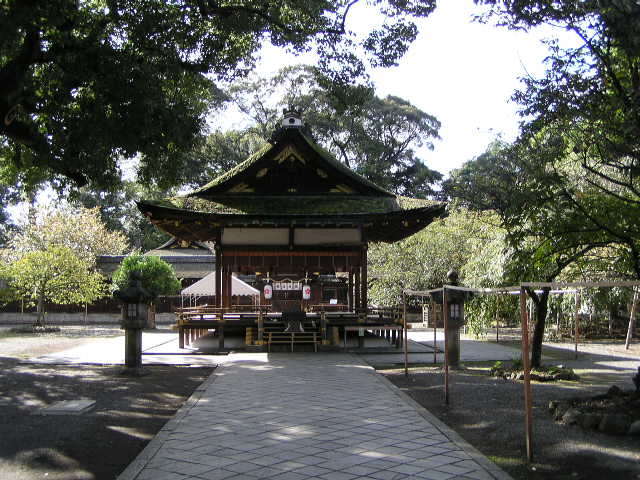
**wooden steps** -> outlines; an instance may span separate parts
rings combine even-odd
[[[303,326],[304,331],[300,332],[286,332],[284,324],[265,326],[264,334],[266,338],[267,350],[271,352],[271,345],[280,344],[289,345],[293,353],[295,345],[310,344],[314,345],[314,351],[318,352],[318,345],[321,340],[320,333],[315,325],[309,322],[305,322]]]

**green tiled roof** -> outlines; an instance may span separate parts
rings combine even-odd
[[[330,152],[319,145],[310,137],[298,129],[290,129],[285,133],[291,141],[295,141],[296,138],[300,139],[319,156],[320,159],[339,172],[340,175],[347,177],[366,188],[383,196],[392,197],[393,193],[387,191],[353,171],[333,156]],[[188,194],[191,197],[203,197],[214,196],[217,194],[208,191],[240,175],[265,156],[274,148],[278,146],[278,144],[265,143],[254,153],[245,160],[223,174],[217,177],[205,185]]]
[[[231,214],[329,214],[327,215],[381,213],[426,207],[439,203],[434,201],[397,196],[391,197],[345,196],[336,197],[318,196],[274,196],[270,197],[260,196],[222,196],[206,199],[188,196],[190,197],[176,197],[157,202],[146,202],[154,205],[202,213]]]
[[[223,174],[217,177],[208,183],[190,193],[189,195],[196,195],[222,183],[230,179],[236,175],[242,172],[252,165],[271,149],[273,145],[269,143],[264,143],[257,151],[252,154],[245,160]]]

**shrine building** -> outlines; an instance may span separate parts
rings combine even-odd
[[[395,242],[410,236],[445,214],[445,203],[399,196],[383,189],[349,169],[316,143],[296,112],[286,111],[280,126],[265,145],[243,162],[200,188],[188,194],[159,201],[140,201],[137,208],[157,227],[180,240],[191,242],[213,242],[215,257],[215,306],[195,314],[181,316],[185,332],[190,329],[202,333],[212,329],[222,336],[221,348],[224,343],[224,329],[246,328],[247,344],[262,346],[274,337],[266,338],[269,322],[284,321],[287,313],[298,312],[302,323],[296,329],[289,324],[285,329],[301,338],[313,328],[319,328],[313,341],[321,345],[335,344],[339,335],[346,334],[349,325],[397,325],[397,318],[372,313],[367,301],[367,246],[369,242]],[[231,275],[247,276],[262,293],[259,306],[254,306],[254,312],[241,313],[231,302]],[[314,319],[313,314],[322,315],[324,332]],[[277,331],[288,341],[296,337]],[[310,319],[314,327],[302,327]],[[389,338],[394,327],[383,334]],[[189,332],[185,341],[194,339]]]

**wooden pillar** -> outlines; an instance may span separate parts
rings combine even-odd
[[[448,332],[449,308],[448,304],[447,291],[445,286],[442,290],[443,309],[444,331],[444,378],[445,400],[445,404],[449,406],[449,374],[448,351]]]
[[[433,326],[433,363],[436,364],[437,362],[437,316],[436,305],[434,301],[432,295],[430,298],[431,310]]]
[[[226,293],[224,296],[224,301],[225,307],[230,308],[232,303],[232,272],[231,267],[225,267],[225,289]]]
[[[224,308],[226,305],[227,288],[226,279],[226,268],[223,264],[221,267],[221,298],[220,307]]]
[[[224,342],[225,344],[224,333],[224,318],[222,314],[220,314],[220,318],[218,324],[218,349],[219,351],[223,351],[225,347]]]
[[[354,288],[354,292],[355,296],[354,301],[354,310],[358,308],[360,308],[361,304],[360,303],[360,294],[361,290],[360,281],[360,267],[357,267],[355,271]]]
[[[368,275],[367,266],[367,245],[365,244],[362,249],[362,268],[361,285],[362,291],[361,295],[362,307],[367,310],[368,304],[368,299],[367,295],[368,283],[367,279]]]
[[[222,250],[219,246],[219,244],[216,244],[215,249],[215,306],[220,308],[222,305]]]
[[[354,311],[354,297],[353,293],[354,285],[353,271],[351,269],[349,270],[348,281],[347,298],[348,306],[348,310],[350,311]]]
[[[264,335],[264,323],[263,310],[259,309],[258,313],[257,326],[257,342],[256,342],[258,346],[262,346],[264,342],[263,343]]]
[[[404,364],[405,376],[408,376],[408,348],[407,329],[406,306],[406,296],[403,291],[402,298],[402,302],[403,308],[402,312],[403,320],[403,332],[404,336],[403,340],[404,350]]]
[[[522,357],[524,372],[524,392],[525,414],[525,426],[526,446],[527,458],[530,463],[532,460],[532,394],[530,380],[530,366],[529,343],[528,316],[526,295],[525,288],[520,288],[520,309],[522,325]]]

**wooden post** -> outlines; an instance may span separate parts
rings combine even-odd
[[[437,314],[435,304],[432,296],[431,299],[431,309],[433,321],[433,363],[436,364],[437,362]]]
[[[496,324],[496,341],[498,344],[499,340],[499,316],[498,312],[499,312],[497,305],[496,306],[495,322]],[[496,303],[498,303],[497,300]]]
[[[408,376],[408,352],[407,335],[406,300],[406,296],[404,291],[402,295],[403,309],[403,321],[404,343],[404,360],[405,376]]]
[[[227,286],[226,277],[226,268],[223,264],[223,266],[221,266],[221,300],[220,307],[222,308],[226,307]]]
[[[581,305],[581,295],[579,290],[576,290],[575,305],[575,309],[574,332],[574,344],[575,342],[574,349],[575,349],[574,358],[577,359],[578,357],[579,327],[579,319],[580,315],[579,313]]]
[[[350,311],[354,311],[354,293],[353,291],[354,287],[354,283],[353,272],[350,268],[348,276],[348,287],[347,294],[348,310]]]
[[[225,340],[224,336],[225,336],[224,328],[225,322],[224,317],[224,313],[222,310],[217,313],[218,320],[217,324],[218,336],[218,351],[223,351],[225,348]]]
[[[355,273],[355,277],[354,281],[355,285],[354,292],[355,296],[354,301],[354,307],[355,305],[354,311],[358,311],[356,310],[361,307],[360,300],[360,294],[361,290],[360,279],[361,279],[360,272],[360,267],[357,267]]]
[[[362,306],[365,310],[365,314],[367,313],[368,303],[368,286],[367,253],[367,245],[365,244],[362,249],[362,266],[361,285],[362,291],[361,296]]]
[[[228,303],[225,305],[231,309],[232,305],[232,300],[233,296],[232,287],[233,284],[232,279],[232,267],[228,267],[226,268],[227,276],[227,291],[226,302]]]
[[[215,307],[222,307],[222,274],[222,251],[218,244],[216,244],[215,249],[215,299]]]
[[[524,392],[525,414],[525,426],[526,446],[527,458],[528,462],[532,462],[532,424],[533,420],[532,415],[532,396],[530,380],[530,366],[529,343],[528,317],[526,293],[523,287],[520,290],[520,307],[522,326],[522,357],[524,372]]]
[[[257,345],[261,346],[265,343],[263,342],[264,336],[264,320],[262,307],[258,309],[257,328]]]
[[[637,312],[637,306],[639,293],[637,288],[633,288],[634,293],[632,301],[632,305],[630,315],[630,319],[629,321],[625,344],[625,349],[629,350],[628,349],[635,329],[635,324]]]
[[[447,405],[449,405],[449,375],[448,352],[448,320],[449,314],[448,301],[446,287],[444,285],[442,290],[443,308],[444,334],[444,373],[445,403]]]

